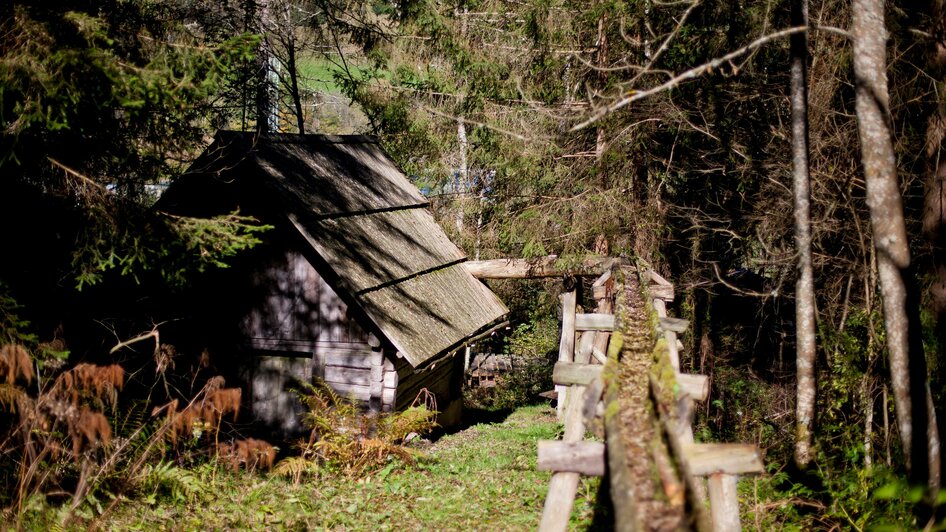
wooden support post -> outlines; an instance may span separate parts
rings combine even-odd
[[[580,477],[580,473],[568,472],[553,473],[549,486],[549,490],[544,505],[542,517],[539,528],[540,532],[562,532],[566,531]],[[584,419],[582,413],[581,394],[571,393],[572,399],[569,398],[565,418],[563,442],[578,442],[583,438],[585,427]]]
[[[737,484],[738,476],[721,473],[710,475],[708,482],[713,529],[716,532],[739,532],[741,528],[737,492]]]
[[[598,414],[598,407],[602,404],[601,400],[604,389],[604,381],[602,375],[600,374],[585,388],[584,397],[582,408],[582,414],[585,420],[586,424],[591,422]]]
[[[575,340],[576,298],[576,292],[573,288],[572,290],[565,292],[561,295],[562,307],[562,329],[558,361],[562,362],[571,362],[574,360]],[[559,419],[562,419],[564,414],[567,393],[565,387],[557,385],[555,389],[557,393],[557,414]]]
[[[667,346],[671,364],[675,371],[679,374],[680,368],[680,361],[678,341],[676,333],[665,329],[664,336],[667,342]],[[661,319],[667,318],[666,303],[663,299],[653,298],[653,305],[658,316]]]
[[[678,374],[677,379],[681,392],[696,401],[704,402],[708,396],[709,390],[709,381],[708,376],[696,374]]]
[[[573,472],[589,476],[603,476],[605,472],[605,444],[600,442],[583,441],[579,442],[571,442],[539,440],[538,445],[538,452],[537,469],[542,471]]]
[[[589,363],[591,360],[595,337],[595,333],[592,331],[583,331],[579,338],[574,360],[578,363]]]
[[[584,364],[575,362],[559,362],[554,365],[552,378],[554,384],[563,386],[576,385],[584,386],[590,384],[593,380],[601,375],[603,368],[601,365]]]
[[[371,350],[370,361],[371,366],[370,369],[369,386],[370,390],[369,407],[369,412],[375,413],[382,412],[384,376],[384,356],[383,352],[378,346]]]
[[[612,270],[607,270],[597,279],[596,279],[592,285],[592,294],[594,299],[598,300],[610,298],[612,290],[613,284],[611,280],[612,274]]]
[[[647,272],[651,282],[654,284],[662,286],[674,286],[668,280],[650,268]]]
[[[736,487],[739,474],[754,474],[763,472],[764,469],[757,446],[749,444],[691,444],[682,446],[681,457],[686,464],[690,474],[697,476],[708,476],[709,497],[714,531],[741,531],[737,491]]]
[[[613,290],[614,282],[611,278],[611,273],[609,270],[597,280],[593,286],[592,290],[597,300],[597,305],[596,312],[600,314],[614,314],[614,303]],[[603,364],[605,362],[608,345],[611,333],[608,331],[596,331],[592,351],[594,358]],[[599,295],[596,291],[601,291],[602,288],[605,293]],[[596,351],[601,354],[601,357],[597,356]]]

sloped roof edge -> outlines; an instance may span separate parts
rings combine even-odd
[[[349,292],[349,298],[413,367],[421,367],[447,356],[472,338],[495,326],[509,311],[489,289],[459,265],[466,258],[427,212],[428,201],[388,157],[375,137],[361,135],[341,136],[332,135],[258,134],[221,130],[188,171],[199,190],[200,175],[225,188],[247,194],[263,193],[252,200],[266,203],[298,233],[322,266],[330,269],[339,289]],[[194,206],[207,198],[189,197],[187,185],[175,196]],[[238,181],[253,186],[230,186]]]

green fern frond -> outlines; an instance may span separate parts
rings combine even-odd
[[[153,465],[149,464],[144,467],[139,478],[139,484],[143,490],[152,494],[156,500],[165,496],[175,503],[192,502],[205,494],[206,490],[205,482],[196,472],[176,466],[168,462],[160,462]]]
[[[319,473],[319,466],[317,463],[300,456],[289,457],[280,461],[273,469],[273,474],[279,476],[292,479],[294,484],[299,484],[304,477],[315,476]]]
[[[136,432],[139,428],[150,424],[148,403],[144,401],[135,401],[122,411],[124,415],[120,416],[117,413],[109,416],[109,421],[116,435],[122,437],[128,437]]]
[[[437,425],[435,421],[437,412],[428,410],[426,406],[422,405],[408,408],[403,411],[385,416],[378,422],[378,438],[389,443],[397,443],[402,441],[411,433],[426,434],[432,431]]]

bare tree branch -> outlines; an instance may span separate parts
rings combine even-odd
[[[604,117],[630,104],[658,93],[670,90],[684,82],[689,81],[720,67],[728,62],[769,43],[811,29],[843,35],[849,37],[849,33],[839,28],[817,26],[789,28],[761,37],[734,51],[683,72],[661,84],[646,90],[628,90],[623,97],[595,112],[592,116],[572,127],[570,131],[578,131],[595,123]]]

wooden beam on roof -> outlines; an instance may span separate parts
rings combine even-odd
[[[599,276],[616,266],[625,264],[626,260],[615,257],[595,257],[584,259],[576,264],[570,261],[559,259],[557,254],[533,259],[511,258],[464,262],[463,266],[475,277],[481,279],[517,279],[570,276]]]

